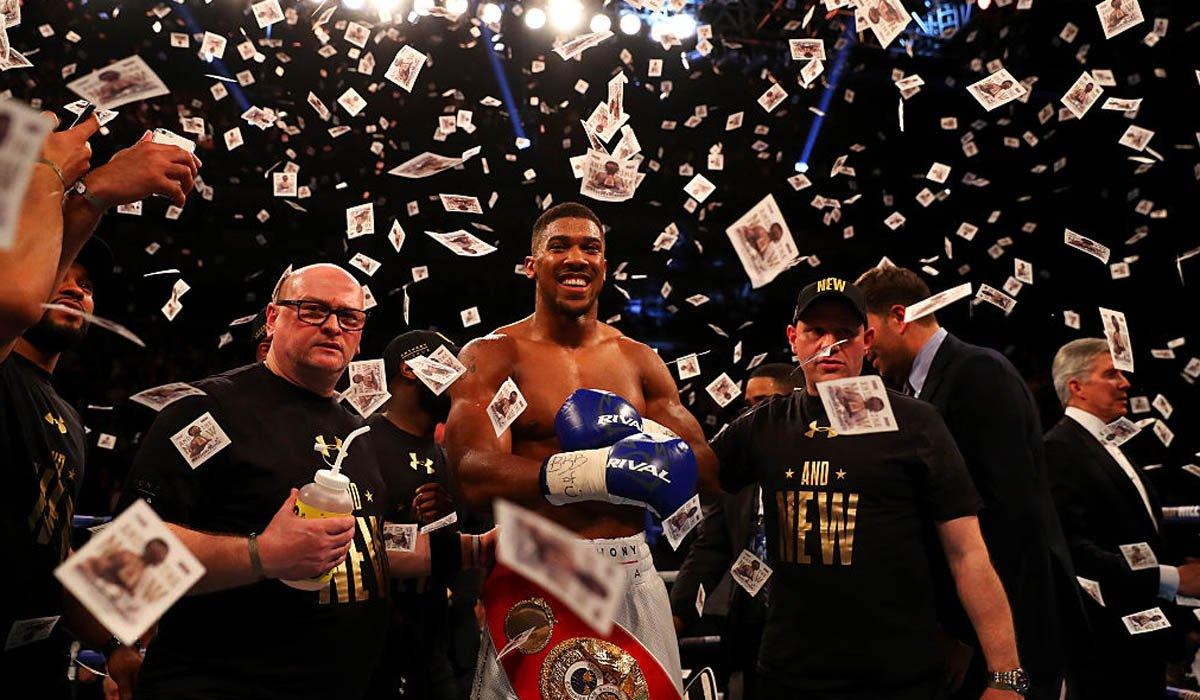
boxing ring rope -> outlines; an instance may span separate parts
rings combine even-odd
[[[1186,506],[1162,507],[1162,513],[1164,522],[1184,523],[1200,523],[1200,506],[1196,505]],[[1200,700],[1200,696],[1196,697]]]

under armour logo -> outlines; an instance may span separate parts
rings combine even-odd
[[[44,417],[44,420],[51,425],[56,427],[61,434],[67,434],[67,428],[63,419],[60,417],[55,416],[48,412]]]
[[[817,421],[810,421],[809,428],[804,434],[808,438],[814,438],[817,433],[825,433],[827,438],[831,438],[836,436],[839,434],[831,427],[821,427],[817,426]]]
[[[321,453],[324,461],[332,468],[334,462],[330,461],[331,453],[340,453],[342,449],[342,439],[335,436],[333,445],[325,442],[322,435],[318,435],[315,440],[314,451]]]
[[[433,464],[433,460],[428,458],[424,459],[423,461],[419,459],[416,453],[410,452],[410,468],[418,472],[422,466],[425,468],[426,474],[430,475],[434,474]]]

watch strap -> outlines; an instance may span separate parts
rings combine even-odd
[[[993,689],[1013,691],[1023,695],[1028,691],[1028,679],[1023,669],[1018,668],[1012,670],[1000,672],[993,672],[989,674],[987,682],[987,687]]]
[[[74,184],[71,192],[80,196],[91,206],[101,213],[105,213],[112,206],[111,202],[100,198],[88,190],[86,183],[81,179]]]

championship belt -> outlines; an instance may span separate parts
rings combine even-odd
[[[607,635],[601,636],[563,603],[543,588],[498,562],[484,585],[482,596],[491,641],[498,654],[524,634],[525,638],[499,660],[517,696],[522,700],[681,700],[680,692],[655,656],[630,632],[615,622]]]

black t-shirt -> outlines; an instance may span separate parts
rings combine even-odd
[[[419,523],[417,513],[411,508],[416,488],[427,483],[445,483],[446,459],[442,448],[436,444],[433,436],[424,437],[411,434],[398,427],[384,415],[376,413],[366,421],[372,427],[369,435],[380,460],[380,468],[393,502],[393,509],[386,514],[387,521],[397,523]]]
[[[433,677],[448,673],[448,608],[446,582],[426,576],[392,580],[392,608],[387,653],[380,666],[381,677],[376,681],[385,689],[378,692],[378,697],[433,697],[430,687]],[[446,456],[432,436],[422,437],[404,431],[382,414],[375,414],[368,419],[373,443],[380,458],[380,467],[392,498],[392,507],[385,519],[391,523],[420,523],[418,513],[411,507],[417,487],[430,482],[446,485]]]
[[[819,399],[800,390],[788,397],[776,398],[739,418],[713,440],[712,446],[720,462],[722,487],[732,493],[757,480],[762,485],[769,565],[773,568],[766,625],[759,660],[761,670],[776,681],[800,689],[831,691],[895,686],[936,673],[942,661],[935,643],[935,609],[929,559],[922,536],[929,524],[975,514],[981,505],[959,452],[935,408],[895,393],[888,394],[900,431],[830,438],[829,424]]]
[[[84,474],[85,432],[78,413],[54,391],[50,375],[14,351],[0,363],[0,464],[3,470],[3,550],[13,564],[6,568],[9,579],[0,609],[0,642],[7,638],[14,621],[58,615],[62,613],[62,590],[52,572],[68,554],[75,499]],[[0,651],[6,661],[19,655],[21,664],[36,663],[34,656],[64,674],[67,661],[60,622],[51,638],[6,652]]]
[[[325,590],[310,592],[293,589],[276,580],[181,599],[162,618],[157,637],[151,642],[140,676],[138,697],[361,698],[382,650],[387,621],[388,574],[381,524],[392,503],[380,471],[371,432],[354,439],[341,466],[351,481],[357,525],[353,548]],[[183,399],[163,410],[150,428],[134,461],[122,505],[143,496],[165,520],[199,531],[245,535],[262,532],[293,489],[311,482],[317,470],[332,466],[342,440],[363,422],[327,398],[308,392],[256,363],[194,383],[208,395]],[[230,444],[193,469],[169,439],[207,411],[230,438]],[[323,453],[314,448],[319,443],[329,446]]]

